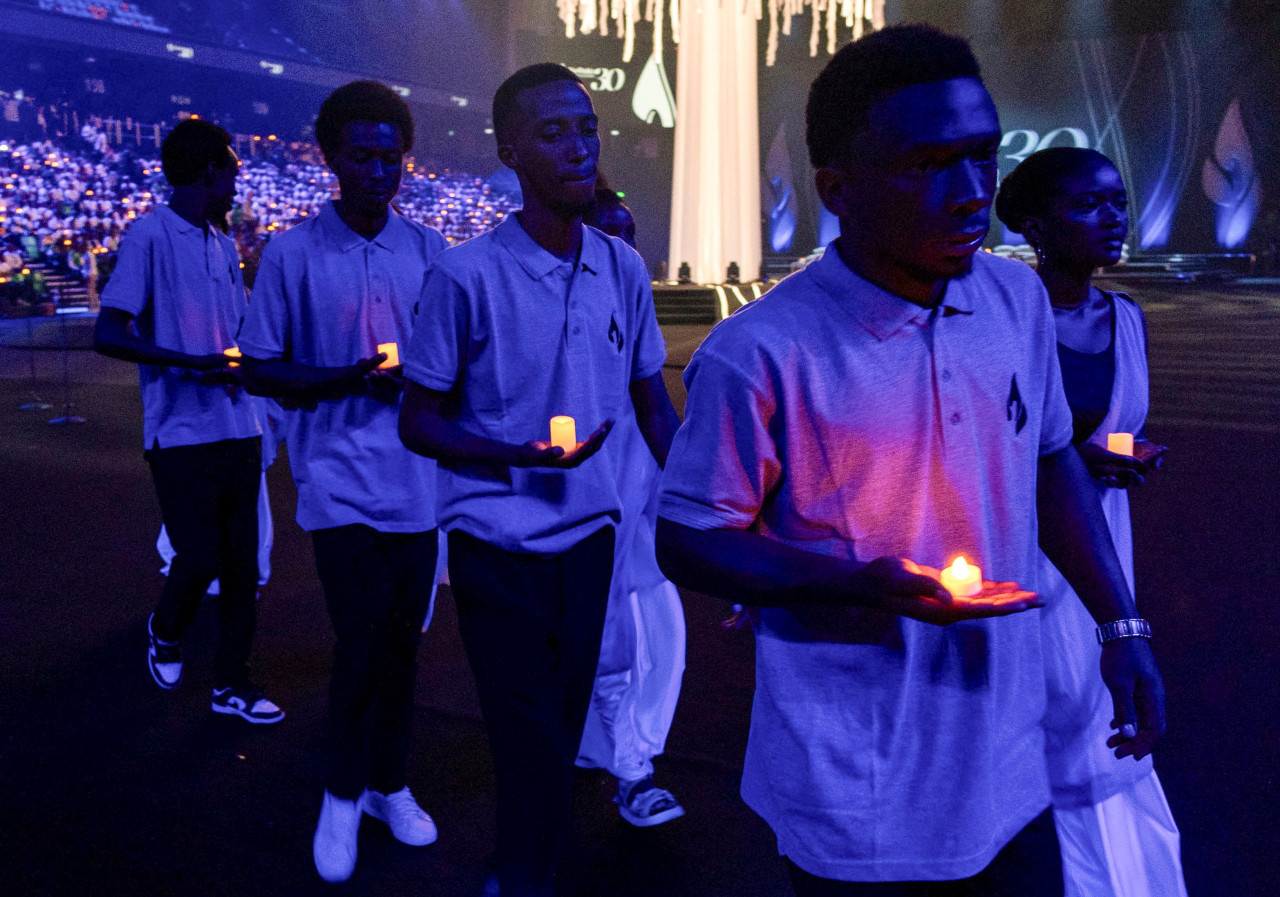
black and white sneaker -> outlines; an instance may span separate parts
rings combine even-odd
[[[638,780],[626,781],[619,780],[619,792],[614,800],[623,819],[637,827],[649,827],[661,824],[684,815],[685,810],[670,792],[655,785],[651,776],[646,776]]]
[[[248,689],[236,689],[231,687],[213,688],[211,709],[216,713],[236,715],[253,724],[276,724],[285,718],[285,714],[277,705],[265,698],[260,691]]]
[[[155,634],[153,628],[154,613],[148,618],[148,667],[153,679],[160,688],[168,690],[174,689],[181,683],[183,666],[181,646],[181,642],[168,642],[160,640]]]

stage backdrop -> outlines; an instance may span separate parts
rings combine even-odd
[[[610,26],[610,35],[588,34],[568,39],[551,3],[520,3],[512,13],[512,68],[543,61],[559,62],[573,69],[587,86],[600,119],[601,147],[600,169],[614,188],[622,192],[636,219],[638,248],[652,273],[666,260],[670,217],[671,188],[674,148],[676,53],[666,33],[665,48],[654,43],[653,23],[640,22],[636,29],[633,57],[629,63],[622,60],[623,43]]]
[[[1049,146],[1072,145],[1096,148],[1115,160],[1130,190],[1133,250],[1195,253],[1258,250],[1273,235],[1280,191],[1280,79],[1273,45],[1275,14],[1265,27],[1244,28],[1225,23],[1188,30],[1091,36],[1074,40],[998,43],[992,33],[974,34],[973,43],[1005,129],[999,158],[1002,177],[1029,153]],[[809,59],[806,41],[782,41],[774,69],[761,68],[761,155],[764,167],[765,248],[781,255],[803,255],[834,235],[834,222],[825,219],[815,195],[804,140],[804,106],[808,85],[827,58]],[[995,222],[988,244],[1025,242]]]

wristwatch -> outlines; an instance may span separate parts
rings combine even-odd
[[[1130,618],[1112,621],[1098,626],[1096,632],[1100,646],[1118,639],[1139,637],[1149,639],[1151,638],[1151,626],[1144,618]]]

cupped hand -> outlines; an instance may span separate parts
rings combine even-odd
[[[200,384],[208,386],[222,386],[230,388],[238,388],[243,385],[240,371],[237,365],[227,364],[224,357],[224,362],[219,368],[203,370],[196,378]]]
[[[602,424],[584,441],[578,442],[572,450],[567,451],[546,441],[530,441],[521,446],[516,457],[511,466],[520,467],[545,467],[561,469],[570,469],[581,465],[600,449],[614,424],[614,420],[607,420]]]
[[[385,404],[396,404],[404,388],[403,367],[399,365],[386,369],[375,369],[370,371],[365,378],[366,391],[371,397]]]
[[[1092,443],[1086,442],[1077,445],[1077,449],[1092,479],[1103,486],[1126,489],[1144,483],[1147,466],[1139,458],[1113,453]]]
[[[984,581],[982,591],[969,598],[955,598],[940,582],[940,571],[936,568],[916,564],[908,559],[882,557],[871,562],[858,573],[858,590],[881,603],[881,609],[924,622],[943,626],[962,621],[1010,615],[1043,605],[1036,593],[1021,589],[1017,583],[1009,582]]]
[[[1169,450],[1167,446],[1160,445],[1144,439],[1134,441],[1134,456],[1143,463],[1146,472],[1162,468],[1165,453]]]

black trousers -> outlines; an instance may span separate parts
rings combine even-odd
[[[367,787],[385,794],[400,790],[406,785],[405,765],[411,737],[413,705],[421,627],[430,601],[438,552],[437,530],[409,534],[380,532],[366,525],[349,525],[312,532],[317,568],[336,639],[330,686],[329,727],[330,768],[326,788],[334,797],[353,800]]]
[[[560,555],[542,556],[507,552],[458,531],[449,536],[450,581],[457,608],[461,635],[475,679],[497,777],[497,860],[501,893],[530,897],[556,894],[556,878],[571,853],[574,765],[592,693],[613,567],[614,529],[606,526]]]
[[[1046,810],[1014,837],[985,869],[974,876],[963,880],[927,882],[849,882],[824,879],[811,875],[788,860],[796,897],[1062,897],[1064,891],[1060,848],[1051,810]]]
[[[175,554],[153,621],[153,632],[164,641],[180,640],[194,620],[206,591],[214,578],[222,580],[219,600],[220,642],[215,662],[215,687],[249,687],[249,659],[256,622],[258,526],[257,505],[261,474],[261,437],[254,437],[187,446],[149,449],[144,455],[151,469],[163,517]]]

